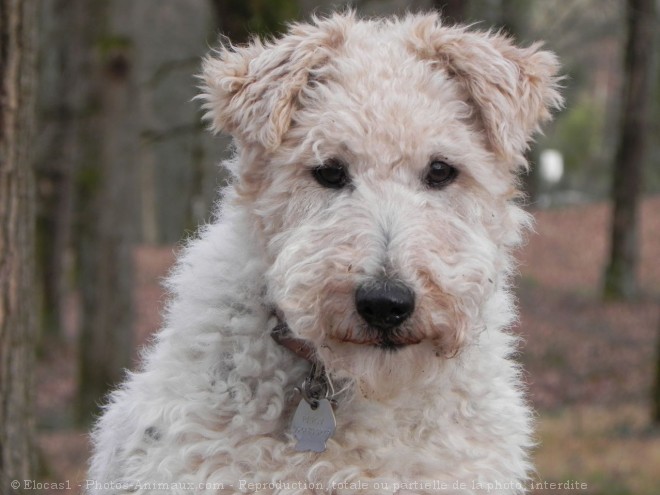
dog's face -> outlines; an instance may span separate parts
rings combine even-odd
[[[400,21],[361,22],[348,15],[338,15],[312,25],[295,25],[287,36],[265,47],[257,42],[247,47],[221,52],[219,59],[207,59],[205,70],[207,108],[216,128],[234,134],[240,151],[233,169],[238,200],[253,213],[269,268],[266,277],[269,295],[295,335],[312,342],[327,368],[359,377],[373,385],[387,375],[393,384],[422,373],[428,360],[452,357],[489,323],[501,325],[512,312],[507,292],[511,248],[517,244],[528,216],[515,206],[515,170],[524,164],[523,152],[538,122],[548,117],[548,108],[561,104],[556,89],[556,62],[551,53],[517,49],[501,37],[441,26],[436,15],[412,16]]]

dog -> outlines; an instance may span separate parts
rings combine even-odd
[[[532,471],[529,452],[533,445],[533,416],[525,397],[521,369],[513,359],[518,339],[509,329],[517,317],[511,283],[515,268],[513,250],[520,245],[532,218],[521,208],[517,174],[527,167],[525,154],[533,135],[562,103],[557,57],[536,44],[521,49],[503,34],[444,24],[438,14],[409,14],[405,17],[363,20],[348,12],[291,25],[283,37],[236,46],[227,43],[203,61],[201,101],[212,130],[233,135],[236,153],[225,165],[231,177],[215,220],[184,248],[167,282],[171,295],[163,327],[144,356],[143,364],[110,398],[92,434],[94,450],[86,488],[89,493],[111,493],[424,494],[524,493]]]

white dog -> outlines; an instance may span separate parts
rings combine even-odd
[[[436,14],[410,15],[401,19],[359,20],[349,13],[294,26],[279,40],[224,47],[205,61],[203,98],[213,129],[234,135],[237,153],[227,166],[233,177],[216,221],[185,249],[168,283],[172,294],[164,326],[144,358],[144,366],[113,394],[93,435],[94,449],[87,489],[91,493],[179,493],[352,494],[523,493],[530,473],[531,411],[525,402],[519,366],[511,360],[517,339],[507,331],[516,316],[510,283],[513,267],[512,249],[518,245],[530,217],[517,205],[516,172],[527,166],[523,155],[537,126],[560,104],[556,57],[538,47],[516,48],[505,36],[443,25]]]

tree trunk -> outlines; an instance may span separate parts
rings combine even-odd
[[[78,37],[77,12],[71,8],[71,0],[53,0],[42,4],[40,35],[40,81],[37,106],[38,122],[36,169],[37,181],[37,254],[39,275],[43,297],[42,306],[42,327],[46,337],[61,338],[64,326],[64,300],[70,289],[66,281],[69,277],[68,254],[72,243],[74,192],[74,168],[77,158],[76,154],[78,130],[76,126],[80,111],[79,98],[82,93],[78,87],[80,52],[87,49]]]
[[[442,14],[442,17],[445,23],[456,23],[465,22],[468,12],[470,1],[468,0],[433,0],[433,8]]]
[[[499,0],[496,19],[494,22],[497,27],[502,29],[505,33],[514,38],[521,44],[526,35],[525,28],[529,22],[529,14],[532,4],[527,0]],[[526,154],[526,158],[530,166],[527,172],[522,175],[521,187],[526,197],[526,203],[530,209],[534,208],[538,200],[540,185],[540,176],[538,166],[539,151],[535,148],[531,148]]]
[[[238,44],[244,43],[248,41],[250,35],[248,25],[249,20],[254,15],[252,11],[252,4],[241,0],[211,0],[211,3],[219,30],[222,35],[227,36],[233,43]]]
[[[658,330],[656,350],[656,362],[655,377],[651,396],[652,410],[652,421],[655,425],[660,426],[660,324]]]
[[[637,281],[639,200],[642,171],[647,155],[648,139],[650,131],[649,110],[651,106],[651,89],[654,45],[654,32],[656,25],[655,0],[627,0],[627,19],[628,31],[625,55],[621,126],[618,146],[615,158],[612,189],[613,209],[611,224],[611,240],[609,261],[605,272],[604,295],[605,299],[634,299],[638,293]]]
[[[113,29],[119,23],[117,17],[122,16],[123,24],[128,24],[129,9],[120,14],[114,11],[112,2],[75,0],[77,12],[85,12],[84,36],[88,41],[87,46],[94,47],[87,64],[88,104],[87,118],[80,123],[81,162],[77,171],[78,203],[78,256],[82,310],[79,353],[79,388],[78,419],[81,424],[87,424],[98,411],[98,407],[105,395],[121,381],[125,368],[129,367],[133,344],[133,315],[132,250],[139,211],[136,206],[137,169],[137,123],[134,117],[137,90],[132,83],[133,53],[131,41]]]
[[[10,484],[12,480],[32,479],[35,469],[33,407],[33,380],[35,341],[37,336],[36,303],[34,296],[34,182],[32,165],[34,106],[36,2],[24,2],[20,0],[0,0],[0,493],[22,493]]]

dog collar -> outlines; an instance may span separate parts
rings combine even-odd
[[[309,373],[302,385],[295,388],[309,404],[315,407],[320,399],[328,399],[333,405],[336,404],[335,392],[322,361],[317,359],[314,347],[306,340],[294,337],[288,326],[282,319],[278,313],[275,313],[279,323],[271,330],[271,336],[276,343],[284,347],[299,357],[308,361],[311,365]]]
[[[305,340],[294,337],[287,324],[277,314],[278,324],[271,330],[271,336],[275,342],[291,351],[297,356],[313,364],[319,365],[313,346]]]

